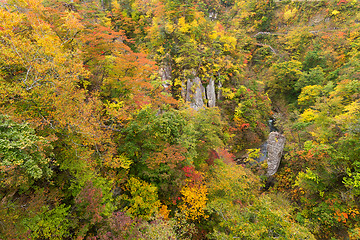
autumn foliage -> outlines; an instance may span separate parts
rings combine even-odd
[[[9,0],[0,2],[0,239],[295,239],[359,239],[360,153],[359,137],[360,95],[360,63],[359,7],[356,1],[328,1],[158,0],[65,1]],[[273,176],[265,175],[267,162],[258,162],[259,147],[264,144],[270,131],[278,131],[286,137],[286,144],[278,172]],[[191,108],[196,91],[205,103],[196,110]],[[187,88],[196,77],[201,85]],[[212,93],[216,107],[208,107]],[[247,166],[236,164],[252,159]]]

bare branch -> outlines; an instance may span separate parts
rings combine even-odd
[[[266,44],[256,43],[257,46],[261,46],[270,48],[273,53],[277,55],[277,53],[274,48],[269,45]]]
[[[256,33],[253,37],[257,37],[259,35],[285,35],[288,33],[279,33],[265,32],[260,32]]]
[[[27,84],[27,80],[30,72],[32,68],[32,66],[30,66],[27,71],[25,79],[24,78],[23,83],[26,87],[27,88],[28,87]]]

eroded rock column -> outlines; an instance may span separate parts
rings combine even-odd
[[[205,89],[203,86],[199,77],[196,77],[192,80],[188,79],[187,81],[186,92],[186,96],[185,100],[188,102],[190,102],[190,107],[196,109],[194,110],[199,110],[199,109],[204,107],[204,103],[203,98],[205,95]]]
[[[267,176],[271,176],[275,174],[277,171],[280,164],[286,139],[285,140],[285,136],[277,132],[271,132],[267,141],[267,151],[268,157],[267,164],[268,162]]]
[[[215,107],[216,103],[215,85],[215,83],[214,79],[211,78],[208,85],[207,84],[206,91],[206,95],[208,102],[208,107]]]

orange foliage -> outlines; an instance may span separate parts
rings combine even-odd
[[[171,145],[167,143],[164,149],[160,152],[156,152],[151,155],[146,161],[149,168],[153,169],[157,168],[160,164],[164,164],[168,165],[171,169],[181,166],[179,165],[185,161],[184,153],[187,151],[182,146],[176,145]]]

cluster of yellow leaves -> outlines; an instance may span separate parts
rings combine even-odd
[[[126,186],[130,193],[131,198],[127,199],[131,205],[127,208],[127,212],[133,216],[148,220],[155,214],[157,213],[160,206],[160,202],[158,199],[157,188],[151,184],[136,178],[132,177],[128,180],[128,182]],[[166,213],[165,209],[161,210],[165,215]]]
[[[307,123],[309,122],[313,122],[315,120],[316,116],[317,113],[312,109],[307,109],[301,114],[300,119],[300,121],[303,122]]]
[[[343,113],[335,117],[336,121],[340,124],[345,125],[355,122],[359,117],[360,111],[360,103],[358,102],[353,102],[348,105],[344,107]]]
[[[207,187],[204,185],[185,185],[181,190],[182,198],[183,202],[179,207],[182,213],[185,215],[186,219],[194,221],[198,221],[202,218],[208,218],[205,214],[205,209],[207,201]]]
[[[301,51],[301,48],[304,48],[310,42],[309,39],[311,39],[312,35],[309,30],[308,27],[302,27],[300,28],[295,28],[288,33],[285,37],[286,41],[286,45],[285,49],[289,51],[294,53],[293,58],[297,60],[300,55]]]
[[[232,99],[234,98],[236,94],[232,89],[223,87],[221,88],[223,97],[224,97],[231,100]]]
[[[313,123],[310,133],[316,139],[320,142],[328,142],[332,137],[332,131],[327,131],[331,128],[337,125],[344,129],[350,128],[357,120],[360,114],[360,105],[357,100],[359,96],[359,84],[357,80],[350,80],[346,79],[338,83],[334,88],[329,84],[325,86],[316,85],[312,85],[302,88],[301,94],[299,95],[298,100],[299,105],[306,107],[306,108],[299,118],[299,122],[306,123]]]
[[[303,88],[302,87],[301,93],[298,98],[298,101],[299,105],[307,106],[311,104],[314,104],[316,100],[320,95],[322,90],[322,87],[319,85],[310,85]]]
[[[331,13],[331,15],[335,16],[339,14],[340,12],[337,10],[333,10]]]
[[[117,169],[115,168],[120,168],[129,169],[131,164],[133,163],[133,161],[125,156],[124,155],[120,155],[116,157],[113,157],[111,162],[106,162],[104,163],[107,167]]]
[[[256,159],[260,157],[263,154],[261,153],[260,152],[260,148],[256,148],[252,149],[247,149],[247,152],[248,156],[246,160],[246,162],[252,163],[256,163]]]
[[[298,12],[297,8],[290,8],[286,7],[286,11],[284,13],[284,18],[287,22],[288,21],[296,16],[297,10]]]
[[[210,38],[215,41],[216,40],[221,42],[224,43],[224,50],[227,51],[235,50],[237,42],[237,39],[229,34],[230,33],[226,32],[224,27],[219,23],[217,23],[214,28],[213,32],[210,34]]]
[[[178,24],[180,32],[185,33],[189,32],[190,25],[188,24],[186,24],[185,19],[186,18],[182,17],[178,20]]]

